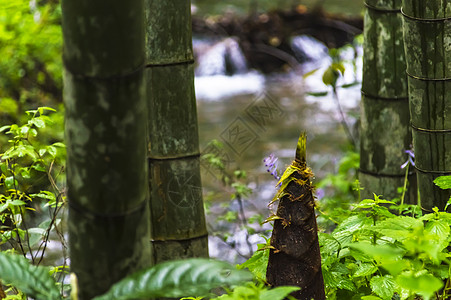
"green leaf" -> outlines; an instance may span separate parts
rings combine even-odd
[[[441,240],[443,241],[447,239],[450,233],[450,225],[445,222],[440,221],[442,220],[431,220],[426,224],[425,229],[425,234],[433,235],[437,237],[435,238],[440,241]]]
[[[318,97],[323,97],[327,95],[328,93],[328,91],[323,91],[321,92],[307,92],[306,94],[311,96]]]
[[[349,88],[360,84],[360,82],[356,81],[351,83],[341,85],[341,88]]]
[[[259,244],[259,250],[254,253],[252,257],[242,264],[238,266],[239,269],[246,268],[257,278],[263,281],[264,283],[266,280],[266,272],[268,263],[269,253],[269,249],[260,250],[262,246],[267,246],[264,244]]]
[[[360,264],[359,264],[353,275],[354,277],[358,277],[367,276],[374,274],[378,269],[373,263],[362,263]]]
[[[13,177],[15,176],[10,176],[5,178],[5,186],[9,189],[15,189],[15,188],[18,184],[17,180]]]
[[[451,189],[451,176],[449,175],[447,176],[442,176],[438,177],[433,181],[439,188],[444,189]]]
[[[350,248],[358,250],[378,261],[396,261],[401,259],[403,254],[404,254],[405,250],[389,245],[374,245],[369,243],[362,242],[358,243],[353,243],[348,245]]]
[[[8,201],[9,205],[14,206],[21,206],[27,204],[23,201],[19,200],[13,200],[9,202]]]
[[[361,299],[362,300],[381,300],[381,298],[376,296],[370,295],[366,296],[362,296]]]
[[[371,278],[370,284],[371,288],[375,294],[376,294],[385,300],[389,300],[392,299],[393,293],[394,295],[396,285],[394,279],[391,275],[386,275],[384,276],[375,276]]]
[[[47,152],[54,158],[55,158],[57,154],[57,150],[56,147],[52,146],[47,146]]]
[[[213,288],[226,285],[240,283],[251,280],[252,276],[249,272],[242,270],[237,270],[229,264],[224,262],[198,258],[188,259],[161,263],[150,268],[133,274],[123,279],[114,285],[108,292],[101,296],[93,298],[96,300],[133,299],[159,297],[180,297],[194,295],[202,295],[207,293]]]
[[[318,68],[316,69],[314,69],[304,74],[303,77],[304,79],[312,75],[318,71],[320,69]]]
[[[429,299],[435,292],[442,288],[443,284],[442,280],[439,279],[430,274],[426,274],[416,275],[410,272],[406,272],[399,275],[396,279],[396,281],[401,287],[419,295],[422,295],[425,299]]]
[[[60,142],[57,142],[52,144],[54,147],[59,147],[64,148],[67,146],[65,144]]]
[[[7,283],[8,283],[19,289],[30,297],[36,298],[38,300],[46,300],[61,299],[59,291],[54,280],[49,274],[49,269],[45,267],[31,265],[27,259],[20,255],[0,252],[0,279]]]
[[[289,294],[300,289],[299,287],[289,286],[282,286],[280,287],[275,288],[268,290],[266,290],[260,293],[260,295],[259,300],[282,300],[286,298]]]
[[[334,87],[336,86],[336,83],[340,75],[340,74],[337,70],[332,67],[334,66],[330,66],[324,73],[322,79],[324,84],[327,85]]]
[[[35,125],[36,127],[41,128],[45,127],[45,123],[43,119],[40,117],[35,117],[37,118],[32,118],[29,122],[29,124]]]
[[[321,248],[321,252],[324,256],[325,253],[330,254],[335,252],[341,249],[341,245],[340,244],[332,235],[324,233],[318,233],[319,243]]]
[[[11,128],[11,126],[9,125],[4,126],[0,127],[0,133],[5,131]]]

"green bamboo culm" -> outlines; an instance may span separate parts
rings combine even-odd
[[[406,67],[403,39],[401,7],[401,0],[365,0],[363,59],[363,69],[361,115],[360,171],[359,176],[360,183],[363,188],[360,194],[362,199],[373,198],[373,192],[387,199],[392,199],[399,196],[398,188],[404,185],[406,170],[400,167],[408,158],[405,150],[410,149],[412,141],[411,136]],[[409,165],[409,184],[406,196],[405,202],[416,203],[416,177]]]
[[[427,212],[436,206],[440,209],[444,208],[450,196],[449,190],[441,190],[432,182],[438,176],[451,174],[451,49],[450,45],[451,37],[451,2],[447,0],[403,0],[404,30],[404,38],[407,66],[411,122],[419,191],[422,206]]]
[[[163,1],[155,0],[146,0],[146,12],[147,40],[146,44],[147,58],[147,100],[149,112],[149,161],[150,171],[152,245],[155,263],[179,258],[194,257],[208,257],[208,243],[202,195],[200,172],[199,145],[196,102],[194,90],[194,62],[192,46],[191,17],[190,1],[174,0]]]
[[[107,291],[110,286],[125,276],[149,265],[151,258],[149,241],[150,235],[148,202],[147,139],[147,114],[144,79],[145,56],[144,39],[144,0],[116,1],[62,0],[64,46],[63,50],[64,72],[64,98],[66,114],[65,132],[67,145],[67,181],[69,205],[68,223],[71,269],[78,277],[79,287],[79,299],[90,299]]]

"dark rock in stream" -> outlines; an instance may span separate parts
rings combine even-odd
[[[295,9],[290,11],[273,11],[266,13],[252,15],[242,18],[229,14],[215,18],[201,18],[193,17],[193,32],[195,36],[209,37],[217,39],[221,37],[233,37],[243,52],[249,68],[256,69],[266,73],[282,71],[288,67],[294,68],[300,63],[307,61],[311,54],[303,55],[296,51],[299,45],[295,43],[294,38],[298,36],[310,36],[321,42],[330,48],[338,48],[353,41],[354,37],[362,32],[363,22],[362,17],[347,17],[327,14],[321,9],[304,12]]]

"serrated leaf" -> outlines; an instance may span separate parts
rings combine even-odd
[[[106,294],[93,298],[96,300],[120,300],[159,297],[168,297],[173,298],[194,295],[202,295],[207,293],[213,288],[226,285],[240,283],[251,280],[252,276],[249,272],[242,270],[237,270],[229,264],[224,262],[198,258],[189,259],[162,263],[145,270],[140,271],[129,276],[116,283]]]
[[[370,284],[372,291],[383,299],[388,300],[392,299],[393,293],[394,295],[396,285],[395,284],[394,278],[390,275],[387,275],[383,276],[375,276],[371,278]]]
[[[341,249],[341,245],[340,244],[332,235],[323,233],[319,233],[318,236],[322,254],[330,254],[335,252]]]
[[[448,222],[443,222],[440,220],[431,220],[426,224],[425,229],[425,233],[427,234],[436,236],[437,240],[442,240],[442,241],[447,239],[450,233],[450,228],[449,224],[446,223]]]
[[[359,277],[368,276],[374,274],[378,269],[374,264],[370,263],[362,263],[360,264],[359,264],[356,270],[353,275],[355,277]]]
[[[29,296],[39,300],[46,300],[61,299],[59,291],[54,280],[49,274],[49,269],[45,267],[31,265],[27,259],[20,255],[5,253],[0,251],[0,279],[5,282],[10,284],[17,288]]]

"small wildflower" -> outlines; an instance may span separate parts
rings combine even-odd
[[[270,172],[271,175],[274,176],[275,179],[280,180],[280,177],[277,170],[278,165],[277,160],[278,162],[278,158],[273,155],[275,154],[271,154],[263,160],[264,163],[267,168],[267,172]]]
[[[402,169],[406,167],[408,164],[412,164],[410,165],[415,166],[415,161],[414,163],[415,156],[413,150],[414,149],[411,149],[403,151],[407,154],[408,154],[408,158],[406,162],[401,165],[401,167]]]

